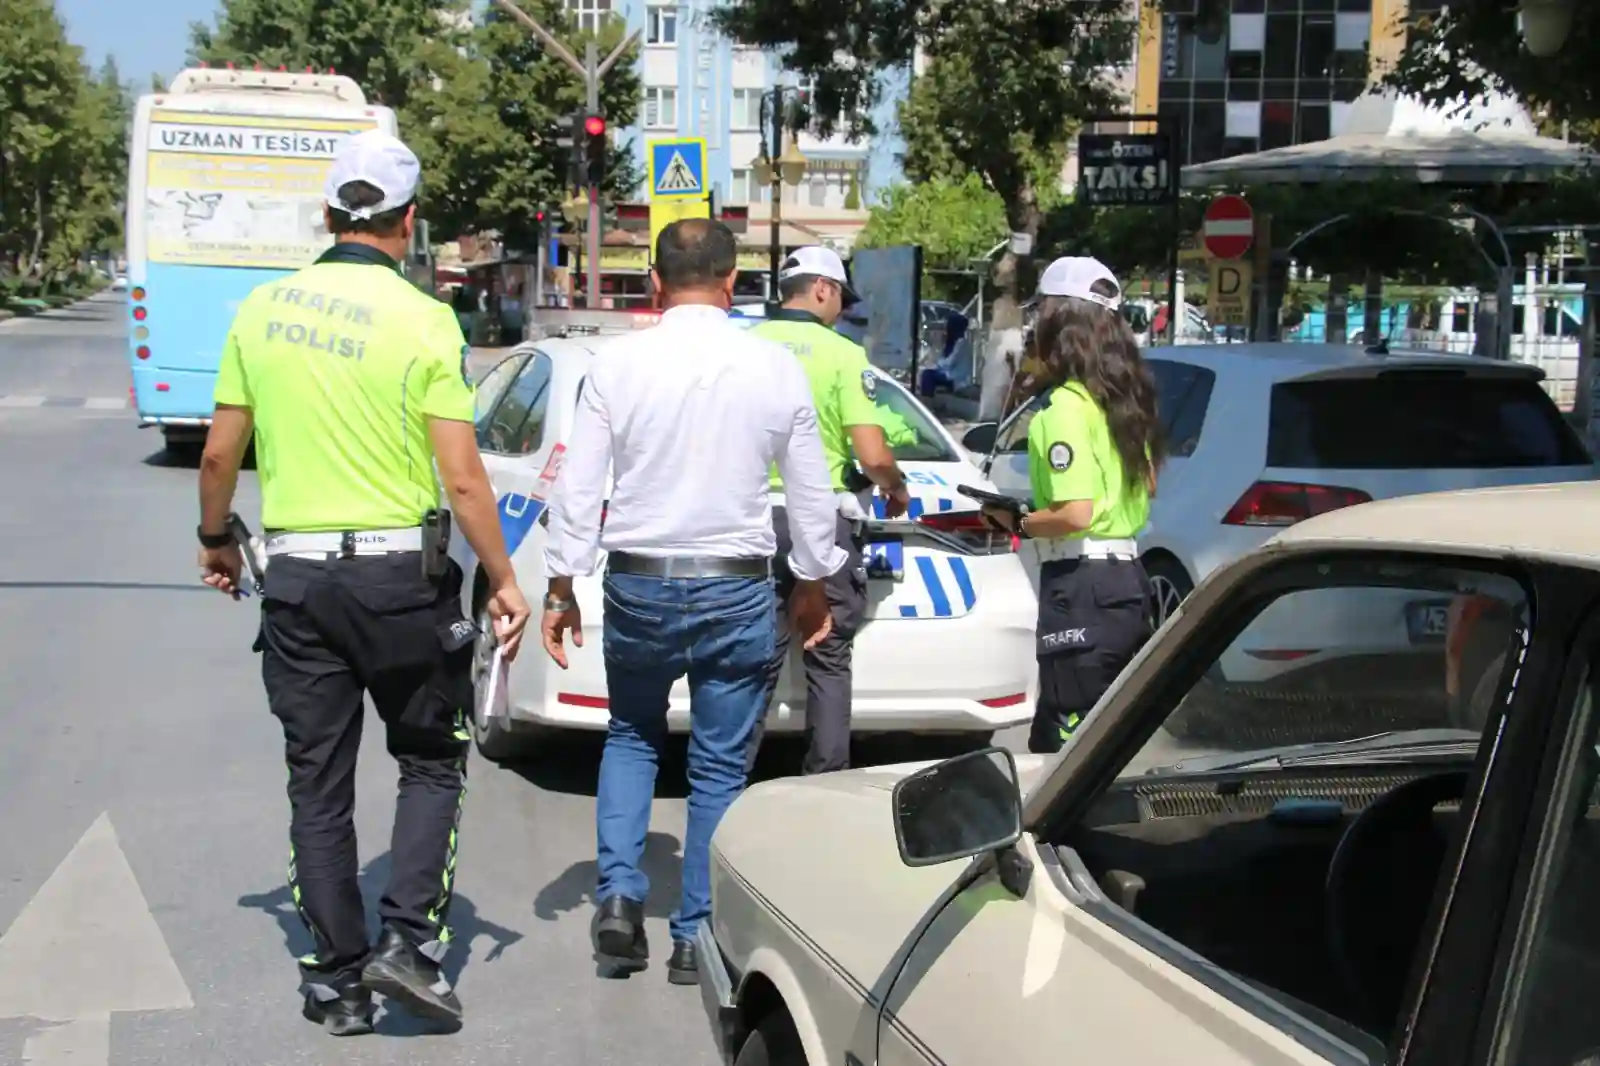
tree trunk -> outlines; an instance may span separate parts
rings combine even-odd
[[[991,329],[1020,328],[1022,323],[1021,304],[1029,298],[1036,283],[1032,254],[1020,257],[1008,247],[994,267],[994,280],[998,294],[992,305]],[[1015,200],[1006,202],[1007,223],[1011,233],[1024,233],[1032,241],[1037,239],[1042,217],[1032,183],[1025,180],[1018,189]]]
[[[44,204],[42,188],[36,184],[34,191],[34,236],[31,250],[29,254],[27,274],[32,274],[38,271],[40,257],[45,239],[45,223]]]

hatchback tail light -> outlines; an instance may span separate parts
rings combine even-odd
[[[1306,519],[1341,508],[1371,501],[1372,497],[1364,491],[1344,487],[1286,482],[1260,481],[1251,485],[1221,520],[1223,524],[1239,526],[1286,527]]]
[[[1019,539],[1015,536],[992,529],[977,511],[955,511],[947,512],[923,513],[914,521],[932,530],[956,537],[971,546],[977,551],[988,554],[1002,554],[1018,551]]]

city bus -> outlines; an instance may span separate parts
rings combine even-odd
[[[254,288],[311,263],[331,242],[323,216],[323,184],[334,150],[344,137],[373,128],[396,133],[396,119],[390,108],[372,105],[352,78],[333,74],[203,68],[183,70],[165,91],[146,94],[138,102],[131,141],[127,202],[128,345],[133,400],[141,427],[159,426],[169,449],[202,441],[211,417],[215,377],[227,331],[242,300]]]

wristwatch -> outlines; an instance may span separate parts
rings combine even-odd
[[[574,601],[565,599],[561,599],[547,594],[544,600],[544,606],[545,610],[559,613],[569,611],[575,606]]]
[[[209,534],[204,531],[203,526],[197,526],[197,535],[201,546],[209,550],[216,550],[226,547],[235,541],[231,533],[225,532],[218,534]]]

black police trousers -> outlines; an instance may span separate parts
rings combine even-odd
[[[836,543],[850,555],[846,565],[823,582],[831,610],[833,629],[825,640],[803,654],[806,688],[805,736],[807,749],[802,764],[802,774],[814,774],[846,769],[850,764],[853,641],[865,617],[867,606],[867,581],[863,559],[864,544],[849,520],[837,516]],[[776,650],[768,676],[769,709],[790,647],[793,634],[787,603],[797,581],[786,559],[793,548],[784,507],[772,511],[778,550],[774,566],[778,614]],[[765,729],[764,715],[753,733],[747,755],[747,772],[753,769]]]
[[[1028,747],[1032,753],[1056,753],[1153,632],[1153,589],[1139,561],[1083,558],[1045,562],[1041,567],[1036,651],[1039,670],[1039,691]]]
[[[353,821],[356,768],[364,717],[363,693],[369,695],[386,729],[387,749],[399,764],[399,787],[385,889],[379,906],[380,920],[438,962],[450,938],[447,919],[454,881],[458,831],[470,738],[466,723],[472,704],[471,658],[476,628],[460,611],[461,570],[454,562],[439,581],[424,577],[420,552],[322,561],[282,555],[271,558],[265,577],[261,628],[257,643],[269,705],[284,729],[291,815],[289,881],[295,907],[313,937],[316,952],[299,960],[307,984],[336,987],[357,975],[371,950],[358,877],[357,843]]]

